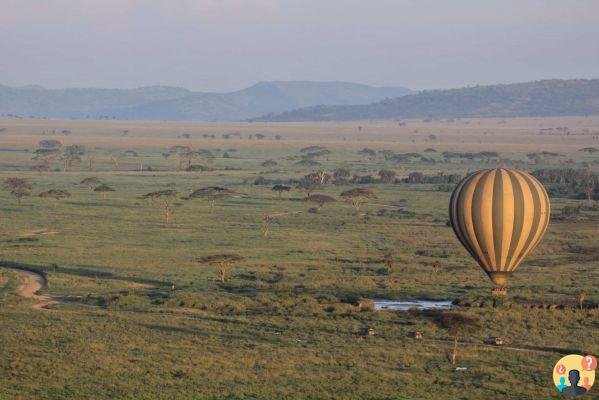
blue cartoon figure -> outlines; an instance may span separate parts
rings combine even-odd
[[[559,385],[556,386],[557,390],[561,392],[566,386],[565,381],[565,377],[560,377],[559,381]]]

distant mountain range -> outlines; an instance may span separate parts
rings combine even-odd
[[[321,105],[303,108],[276,114],[265,115],[252,121],[278,121],[282,122],[299,121],[383,120],[409,118],[499,117],[568,116],[599,115],[599,79],[588,80],[577,79],[575,80],[546,80],[524,83],[469,87],[460,89],[424,91],[397,98],[387,99],[364,105]]]
[[[38,118],[111,119],[168,120],[202,120],[206,121],[221,120],[227,121],[251,119],[269,113],[279,113],[299,108],[322,104],[335,105],[350,105],[371,103],[388,98],[395,98],[411,93],[411,90],[401,87],[374,87],[355,83],[337,82],[283,81],[279,82],[262,82],[242,90],[229,93],[214,93],[194,92],[180,87],[154,86],[127,90],[115,89],[80,88],[64,89],[47,89],[36,85],[13,87],[0,85],[0,118]]]

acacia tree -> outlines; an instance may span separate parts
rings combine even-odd
[[[49,171],[49,166],[45,164],[37,164],[29,168],[33,171],[40,173]]]
[[[351,176],[351,172],[347,169],[343,168],[337,168],[333,173],[333,183],[337,184],[341,184],[346,182],[350,177]]]
[[[316,181],[303,177],[300,181],[296,186],[296,190],[297,189],[305,191],[306,195],[309,197],[312,193],[320,187],[320,184]]]
[[[579,295],[579,299],[578,297],[580,311],[583,312],[584,310],[584,301],[586,297],[586,293],[582,292]]]
[[[48,140],[43,140],[37,143],[41,149],[59,149],[62,147],[62,143],[57,140],[52,139]]]
[[[375,194],[371,190],[363,188],[355,188],[343,192],[339,195],[344,199],[344,201],[352,205],[357,214],[363,202],[367,201],[365,200],[376,198]]]
[[[49,168],[51,163],[55,161],[60,154],[60,148],[41,148],[36,150],[35,151],[32,160],[37,161],[42,163]]]
[[[319,194],[313,194],[304,198],[304,201],[307,201],[312,202],[317,204],[316,212],[319,212],[324,204],[331,203],[336,201],[333,197],[325,195]]]
[[[290,187],[285,185],[279,184],[272,186],[272,191],[276,191],[278,194],[279,199],[281,198],[282,194],[282,192],[288,192],[290,191]]]
[[[284,212],[277,212],[269,214],[264,214],[262,217],[262,231],[264,239],[269,237],[270,229],[270,222],[276,218],[280,216],[291,214],[295,214],[302,213],[302,211],[298,211],[292,212],[282,211]]]
[[[101,184],[101,185],[96,187],[94,190],[96,192],[102,193],[103,199],[106,199],[107,197],[107,193],[110,192],[114,192],[115,190],[115,189],[105,184]]]
[[[233,263],[239,261],[243,259],[242,257],[236,254],[218,254],[216,255],[205,256],[195,260],[196,262],[209,265],[214,265],[218,266],[219,270],[220,280],[224,284],[226,280],[226,275],[227,271]]]
[[[268,160],[261,163],[261,166],[266,168],[271,169],[277,166],[278,164],[276,161],[272,160]]]
[[[138,170],[142,173],[144,168],[143,164],[143,160],[139,153],[133,150],[128,150],[124,152],[124,156],[128,157],[137,158],[138,160]]]
[[[373,150],[369,148],[364,148],[357,153],[364,156],[369,160],[372,161],[375,159],[376,159],[376,152]]]
[[[119,159],[121,155],[119,151],[114,149],[108,151],[108,154],[112,162],[114,171],[115,170],[118,170],[119,166]]]
[[[385,265],[386,265],[387,273],[390,274],[393,272],[393,256],[391,252],[390,251],[386,251],[384,255]]]
[[[324,185],[326,183],[330,180],[331,176],[324,171],[322,170],[309,174],[305,176],[305,179],[311,180],[316,182],[320,185]]]
[[[162,208],[166,224],[170,223],[175,210],[180,204],[176,203],[178,191],[174,189],[169,189],[167,190],[157,191],[148,193],[142,196],[142,199],[146,199],[153,204]]]
[[[16,198],[18,205],[21,205],[22,201],[24,197],[30,196],[30,191],[32,187],[27,180],[28,179],[22,178],[14,177],[5,179],[4,184],[5,189],[9,191],[10,195]]]
[[[72,166],[73,162],[80,161],[83,154],[85,154],[85,147],[81,145],[70,145],[65,147],[62,157],[63,165],[63,169],[65,172],[70,170]]]
[[[61,141],[55,140],[43,140],[38,142],[39,148],[34,152],[35,156],[31,159],[42,162],[42,164],[35,166],[34,169],[39,172],[42,172],[50,169],[50,164],[59,156],[62,145]]]
[[[53,199],[54,201],[54,207],[57,207],[59,201],[63,199],[71,197],[71,195],[68,191],[60,189],[50,189],[50,190],[43,192],[39,194],[39,197]]]
[[[95,161],[97,156],[96,151],[89,151],[88,154],[88,160],[89,170],[92,171],[93,171]]]
[[[378,174],[380,178],[383,183],[391,183],[395,182],[396,172],[392,170],[381,169],[378,173]]]
[[[474,316],[462,313],[446,313],[436,320],[434,321],[440,328],[445,330],[453,337],[454,341],[453,350],[451,354],[451,361],[452,365],[455,365],[457,354],[459,334],[470,334],[476,332],[480,327],[480,322],[478,318]]]
[[[229,198],[239,197],[240,195],[231,190],[227,188],[215,186],[211,186],[197,189],[189,195],[186,199],[188,200],[197,199],[203,199],[208,201],[210,213],[214,210],[214,206],[217,201],[223,200]]]
[[[92,191],[97,187],[102,184],[101,180],[99,178],[95,177],[90,177],[83,179],[80,183],[80,185],[86,186],[88,187],[90,191]]]

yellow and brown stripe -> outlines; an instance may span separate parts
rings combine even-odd
[[[548,196],[542,185],[532,176],[522,171],[501,168],[497,169],[479,171],[468,176],[459,184],[451,196],[449,212],[451,224],[458,239],[496,284],[506,284],[506,275],[516,269],[521,262],[540,241],[548,225],[550,214],[550,205]]]

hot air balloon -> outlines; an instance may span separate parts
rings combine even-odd
[[[507,291],[508,277],[519,265],[522,261],[538,244],[547,228],[550,217],[550,205],[548,196],[542,185],[528,173],[512,169],[499,168],[479,171],[468,176],[458,184],[451,197],[449,209],[450,222],[458,239],[489,277],[496,286],[493,290],[494,295],[505,295]]]

